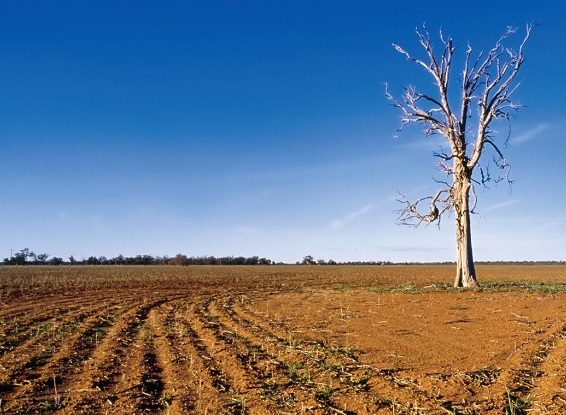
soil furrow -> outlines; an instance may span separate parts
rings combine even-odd
[[[550,330],[551,337],[539,343],[539,350],[532,357],[531,361],[536,364],[536,368],[540,374],[533,383],[532,387],[528,389],[528,399],[531,413],[535,414],[566,413],[566,389],[563,388],[566,383],[566,324],[562,323]]]
[[[523,290],[523,283],[502,289],[458,290],[431,285],[445,269],[441,267],[271,267],[121,267],[1,268],[2,282],[20,294],[10,297],[3,294],[0,311],[0,413],[23,414],[57,413],[66,415],[155,413],[220,414],[421,414],[499,415],[515,413],[554,414],[566,412],[566,306],[565,295],[546,282],[533,291]],[[551,281],[564,281],[566,267],[494,267],[496,279],[502,269],[511,280],[532,279],[535,272],[551,271]],[[382,292],[381,278],[401,284],[393,291]],[[331,289],[329,280],[342,281],[340,290]]]
[[[260,373],[265,380],[263,384],[263,397],[279,405],[281,410],[293,407],[297,410],[299,401],[302,408],[307,407],[329,410],[347,407],[349,401],[355,399],[358,403],[367,402],[368,413],[373,398],[369,392],[369,380],[376,374],[373,368],[359,364],[355,352],[347,348],[331,347],[321,341],[309,341],[289,335],[286,339],[275,337],[272,331],[260,329],[261,324],[254,326],[233,311],[234,297],[224,298],[222,306],[214,308],[219,321],[225,331],[232,331],[234,336],[248,348],[246,360],[250,361],[255,371]]]
[[[231,379],[227,378],[220,363],[213,356],[214,351],[211,346],[213,346],[212,337],[208,331],[204,330],[197,309],[203,298],[198,298],[185,306],[185,311],[177,314],[176,320],[179,324],[179,337],[187,341],[182,342],[184,354],[188,360],[189,370],[192,376],[191,380],[197,391],[195,409],[196,414],[207,413],[217,413],[224,405],[232,403],[232,393],[234,389],[231,383]]]
[[[74,325],[82,320],[81,319],[93,314],[103,316],[107,310],[111,310],[116,303],[115,300],[109,303],[98,301],[95,306],[91,303],[87,306],[80,299],[76,299],[72,306],[69,299],[65,307],[60,308],[50,305],[49,309],[39,309],[35,307],[27,313],[23,314],[18,313],[10,316],[4,315],[0,317],[3,320],[8,320],[5,325],[8,326],[0,333],[0,351],[4,352],[2,358],[0,358],[0,365],[10,351],[36,343],[39,335],[48,336],[50,333],[50,329],[60,330],[67,325]],[[10,356],[9,360],[13,360]]]
[[[525,340],[522,345],[518,347],[506,364],[507,369],[503,371],[492,391],[492,393],[498,390],[499,399],[498,406],[511,407],[530,407],[532,398],[532,392],[536,387],[546,376],[544,369],[545,363],[555,347],[557,337],[566,330],[565,322],[559,321],[553,323],[548,329],[532,332],[531,338]]]
[[[195,382],[187,382],[187,375],[191,369],[185,354],[181,351],[180,344],[182,340],[179,335],[175,314],[179,304],[187,300],[179,299],[173,302],[167,303],[151,310],[148,316],[147,323],[153,334],[153,342],[156,353],[154,357],[156,366],[160,368],[161,388],[161,393],[158,399],[161,405],[171,413],[187,413],[195,409],[198,391],[195,387]]]
[[[131,307],[122,309],[122,314],[108,328],[103,338],[96,346],[89,359],[85,361],[85,369],[67,385],[67,392],[73,395],[68,405],[63,409],[63,413],[74,414],[107,413],[129,413],[139,407],[139,403],[132,397],[141,394],[142,384],[136,373],[132,373],[130,368],[135,362],[143,361],[143,354],[140,339],[144,335],[143,330],[144,322],[151,308],[165,302],[161,298],[149,303],[145,300],[139,304]]]
[[[219,334],[218,325],[214,316],[211,316],[208,309],[210,303],[214,299],[211,297],[205,297],[192,309],[193,315],[191,320],[191,324],[195,335],[196,345],[202,353],[202,357],[209,362],[210,372],[211,376],[216,380],[214,386],[221,392],[225,392],[229,394],[233,394],[246,388],[247,384],[247,379],[238,371],[232,370],[237,363],[233,355],[227,352],[227,344]]]
[[[23,343],[18,347],[13,347],[0,358],[0,364],[3,366],[10,366],[0,376],[0,384],[18,383],[22,384],[34,381],[43,370],[44,367],[65,341],[76,332],[85,321],[90,314],[81,313],[79,314],[66,314],[61,318],[47,320],[36,327],[33,332],[33,337]]]
[[[356,400],[366,413],[373,413],[381,408],[388,411],[413,411],[420,406],[417,402],[432,401],[439,410],[444,411],[441,407],[442,401],[421,387],[418,374],[405,371],[383,369],[359,362],[349,353],[358,354],[347,347],[336,345],[331,346],[324,340],[306,340],[286,326],[284,316],[271,315],[269,309],[259,311],[244,298],[230,300],[227,314],[236,324],[249,330],[246,336],[257,336],[257,342],[271,343],[276,351],[272,352],[280,367],[287,367],[288,375],[303,383],[305,377],[319,386],[311,392],[321,407],[334,407],[347,408],[352,399]],[[312,370],[307,374],[300,371],[300,367],[308,367]],[[310,294],[304,293],[301,302],[308,302]],[[425,374],[426,384],[430,383],[430,376]]]
[[[72,396],[66,391],[65,384],[85,369],[83,363],[87,360],[95,348],[95,343],[101,338],[108,323],[98,315],[92,315],[79,324],[78,330],[65,339],[43,366],[31,369],[29,377],[33,380],[25,381],[13,381],[13,385],[22,385],[14,389],[14,393],[4,397],[5,406],[8,410],[13,407],[21,408],[43,408],[47,406],[58,409],[64,406]],[[34,372],[36,376],[30,376]]]

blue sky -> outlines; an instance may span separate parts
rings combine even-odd
[[[461,56],[468,42],[477,51],[489,49],[508,26],[518,26],[518,42],[528,21],[542,21],[527,46],[516,101],[526,105],[512,122],[512,136],[506,154],[512,165],[513,188],[503,184],[487,190],[478,189],[479,203],[472,230],[476,260],[566,260],[566,221],[563,155],[566,149],[564,88],[566,6],[559,2],[461,2],[293,1],[5,1],[0,2],[0,219],[0,258],[25,247],[54,256],[176,255],[259,256],[292,263],[307,255],[333,260],[449,261],[455,258],[453,217],[444,219],[442,226],[414,229],[395,225],[397,189],[412,198],[436,192],[433,151],[439,139],[425,140],[413,129],[394,139],[400,115],[384,98],[384,82],[397,94],[402,84],[431,89],[431,79],[392,48],[394,42],[413,52],[420,52],[414,28],[425,23],[434,37],[439,28],[453,37]]]

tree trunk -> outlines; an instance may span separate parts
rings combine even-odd
[[[460,170],[461,174],[455,174],[454,179],[457,180],[453,188],[453,197],[456,220],[457,263],[456,276],[454,284],[455,287],[471,287],[479,285],[477,281],[473,257],[471,233],[469,198],[469,194],[471,186],[469,175]]]

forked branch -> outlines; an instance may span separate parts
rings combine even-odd
[[[511,116],[522,106],[512,100],[513,95],[520,83],[516,79],[524,60],[523,49],[535,24],[527,24],[525,36],[516,51],[503,45],[516,30],[509,27],[491,50],[474,57],[470,46],[466,49],[463,71],[451,82],[453,56],[456,50],[451,39],[440,34],[441,50],[435,51],[427,30],[417,31],[420,44],[424,50],[422,59],[415,57],[403,48],[394,44],[395,49],[407,59],[425,69],[432,77],[436,86],[434,94],[423,94],[413,87],[405,87],[400,99],[395,99],[386,87],[386,95],[393,106],[401,110],[401,122],[400,133],[408,124],[415,123],[421,127],[425,137],[436,134],[443,136],[446,142],[435,155],[439,169],[452,182],[436,180],[443,187],[433,196],[426,196],[411,202],[402,193],[397,200],[403,205],[398,211],[398,224],[415,226],[439,223],[444,213],[451,211],[455,212],[457,251],[458,255],[455,286],[477,286],[472,249],[470,214],[474,213],[477,201],[474,184],[485,185],[492,180],[489,169],[494,163],[498,170],[498,177],[493,181],[509,180],[510,167],[502,151],[507,141],[496,140],[497,135],[491,124],[498,119],[509,123]],[[484,149],[488,151],[495,157],[485,163]],[[472,115],[477,113],[478,117],[471,122]]]
[[[398,44],[393,47],[408,60],[422,67],[433,77],[437,87],[435,96],[418,92],[414,86],[405,87],[400,99],[395,99],[386,86],[386,96],[393,106],[401,110],[401,123],[398,134],[409,124],[416,123],[422,127],[424,136],[441,135],[447,140],[448,148],[432,154],[439,159],[438,166],[442,173],[453,178],[454,184],[462,188],[463,183],[480,183],[485,186],[490,181],[497,182],[504,180],[511,183],[509,177],[510,165],[501,150],[502,146],[495,141],[495,133],[489,126],[496,120],[510,120],[511,115],[522,106],[510,100],[520,83],[515,80],[524,60],[523,50],[532,30],[537,24],[527,24],[525,36],[516,51],[504,46],[504,42],[517,30],[509,27],[485,55],[482,51],[474,60],[470,45],[466,50],[464,69],[460,76],[461,82],[452,86],[460,88],[459,114],[454,113],[449,102],[450,73],[453,55],[456,49],[450,37],[446,38],[440,32],[440,39],[443,50],[436,54],[427,29],[416,31],[424,53],[424,59],[416,58]],[[453,206],[451,187],[441,190],[434,196],[428,196],[411,203],[407,198],[401,195],[399,201],[405,205],[399,212],[398,223],[417,226],[422,223],[429,224],[440,220],[441,215]],[[474,171],[487,147],[494,154],[493,161]],[[475,127],[469,125],[473,107],[477,109],[479,117]],[[498,177],[491,177],[488,166],[492,163],[497,167]],[[422,212],[422,205],[429,202],[428,212]],[[458,95],[450,95],[453,100]]]
[[[417,227],[423,223],[426,225],[436,222],[440,225],[441,216],[452,207],[452,203],[450,194],[451,188],[445,188],[440,190],[433,196],[427,196],[419,199],[411,203],[403,194],[399,193],[399,197],[397,200],[405,206],[397,211],[398,215],[398,223],[404,225]],[[423,202],[428,202],[428,213],[421,213],[420,206]]]

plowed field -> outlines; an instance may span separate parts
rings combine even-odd
[[[298,266],[238,267],[0,267],[0,413],[15,414],[55,413],[64,414],[501,414],[566,414],[566,277],[566,266],[478,266],[482,289],[467,291],[449,288],[454,266],[397,266],[363,267]]]

